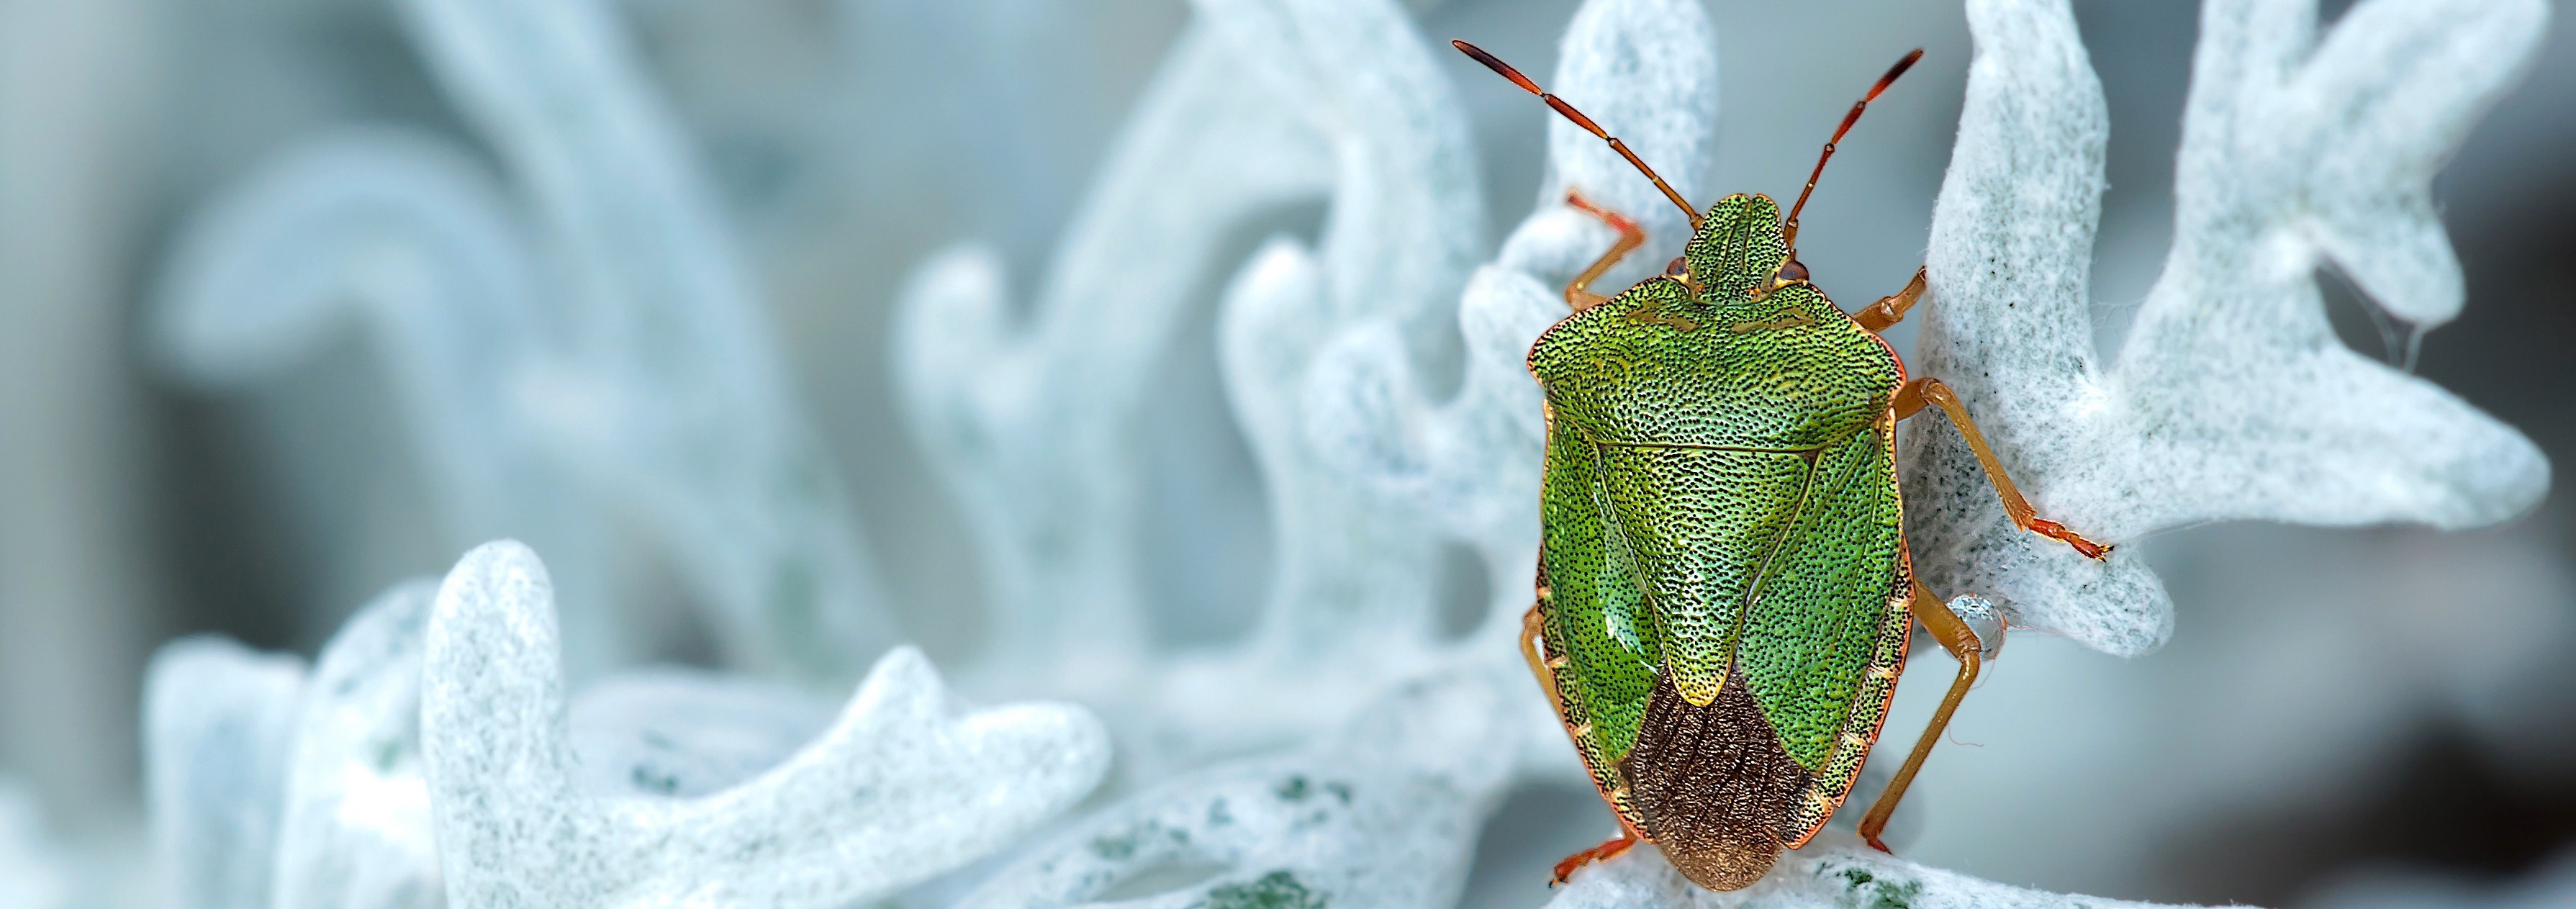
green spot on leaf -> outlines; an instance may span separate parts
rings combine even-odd
[[[1277,870],[1252,881],[1228,884],[1213,888],[1203,900],[1193,905],[1193,909],[1325,909],[1327,902],[1325,895],[1308,889],[1288,870]]]
[[[676,775],[667,773],[657,773],[647,766],[639,764],[631,768],[630,778],[633,784],[640,790],[656,792],[663,795],[674,795],[680,786]]]
[[[1275,792],[1280,799],[1291,802],[1300,802],[1310,795],[1309,781],[1301,775],[1291,777],[1276,787]]]
[[[1913,899],[1919,895],[1923,887],[1918,881],[1907,881],[1900,884],[1893,885],[1883,882],[1878,885],[1876,894],[1870,905],[1870,909],[1911,909]]]
[[[1093,839],[1089,845],[1091,850],[1101,858],[1115,861],[1129,859],[1135,854],[1138,845],[1136,832],[1120,835],[1104,835]]]

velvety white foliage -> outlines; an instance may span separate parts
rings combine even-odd
[[[676,559],[714,604],[720,635],[738,660],[822,681],[841,682],[891,640],[853,519],[828,464],[798,409],[753,284],[691,163],[686,140],[645,80],[633,49],[596,0],[409,0],[401,5],[412,33],[447,94],[483,131],[518,177],[559,272],[564,350],[530,379],[529,397],[569,459],[613,494],[631,495],[645,508]]]
[[[702,798],[657,798],[587,792],[569,735],[549,581],[533,552],[503,541],[474,549],[450,574],[438,595],[427,633],[420,723],[433,818],[451,905],[637,906],[696,901],[730,905],[839,906],[866,900],[970,861],[1064,809],[1095,785],[1108,766],[1107,740],[1098,723],[1076,707],[1019,705],[953,715],[939,680],[919,652],[903,647],[882,658],[836,721],[816,740],[761,775]]]
[[[624,617],[609,609],[598,564],[598,521],[579,493],[578,471],[551,451],[520,397],[527,374],[554,345],[524,236],[499,188],[467,154],[437,136],[406,128],[353,128],[304,140],[207,204],[181,230],[150,325],[156,359],[197,386],[236,391],[298,365],[353,322],[366,328],[382,357],[423,461],[446,538],[460,548],[501,536],[525,538],[544,549],[567,582],[566,624],[575,629],[572,662],[583,676],[609,667],[628,653]]]
[[[2155,904],[2051,893],[1985,881],[1954,872],[1924,866],[1869,849],[1847,834],[1821,836],[1804,849],[1789,851],[1766,877],[1741,891],[1716,893],[1693,885],[1648,845],[1579,872],[1548,904],[1548,909],[1721,909],[1725,907],[1760,907],[1764,909],[1850,909],[1854,907],[1900,906],[1915,909],[2147,909]]]
[[[655,667],[609,677],[583,690],[574,700],[567,719],[584,788],[599,793],[637,792],[690,798],[715,793],[779,764],[831,725],[836,706],[795,688],[743,677],[674,667]]]
[[[55,849],[48,840],[35,798],[13,780],[0,776],[0,909],[69,909],[72,888]]]
[[[2462,303],[2459,273],[2430,202],[2429,179],[2484,106],[2502,92],[2536,44],[2547,9],[2540,1],[2366,0],[2318,41],[2312,0],[2212,0],[2206,5],[2177,166],[2175,241],[2112,367],[2096,362],[2085,292],[2102,185],[2103,99],[2064,2],[1972,0],[1968,16],[1978,43],[1958,142],[1934,217],[1928,262],[1931,290],[1912,367],[1954,387],[2041,513],[2104,542],[2129,542],[2157,530],[2223,520],[2263,519],[2328,524],[2413,521],[2451,529],[2501,521],[2531,507],[2547,488],[2548,466],[2530,441],[2437,387],[2346,349],[2327,325],[2313,271],[2331,263],[2390,314],[2424,327],[2450,318]],[[2157,647],[2171,631],[2171,603],[2134,550],[2096,564],[2049,540],[2013,530],[1972,458],[1940,416],[1910,425],[1904,440],[1911,543],[1924,578],[1939,591],[1997,593],[2020,608],[2016,620],[2118,655]]]
[[[422,646],[437,583],[427,578],[394,586],[356,614],[325,647],[303,694],[274,847],[273,897],[265,904],[278,909],[434,909],[444,904],[421,755],[419,717]],[[243,848],[264,848],[266,843],[245,840]]]
[[[1484,816],[1511,777],[1512,754],[1475,745],[1514,735],[1515,702],[1526,691],[1520,680],[1488,666],[1417,679],[1390,689],[1343,728],[1294,753],[1228,763],[1175,779],[1086,819],[1003,869],[957,904],[963,909],[1036,909],[1077,906],[1185,907],[1201,906],[1359,909],[1363,907],[1445,907],[1456,901]],[[1198,868],[1215,873],[1159,893],[1136,893],[1156,875]]]
[[[897,375],[917,434],[969,511],[996,601],[995,672],[1093,688],[1131,672],[1144,641],[1133,529],[1139,481],[1129,426],[1150,400],[1144,382],[1232,226],[1290,201],[1334,193],[1323,242],[1337,267],[1325,281],[1326,302],[1305,317],[1329,324],[1381,312],[1421,327],[1470,259],[1477,213],[1471,154],[1447,87],[1403,13],[1383,0],[1204,0],[1110,153],[1043,281],[1025,325],[1015,324],[992,256],[969,248],[926,266],[905,296],[896,336]],[[1318,590],[1351,610],[1425,611],[1429,591],[1421,575],[1371,570],[1386,561],[1427,558],[1428,543],[1401,532],[1373,534],[1347,514],[1340,527],[1283,551],[1271,603]],[[1246,429],[1278,489],[1333,494],[1274,475],[1284,470],[1273,420],[1245,414]],[[1293,368],[1302,364],[1293,335],[1265,338]],[[1281,523],[1306,531],[1315,521],[1286,516]],[[1295,411],[1293,396],[1258,405]],[[1364,540],[1390,551],[1371,562]],[[1242,394],[1274,394],[1269,384]]]
[[[258,654],[220,637],[191,637],[167,644],[154,656],[146,681],[145,710],[146,788],[152,813],[154,849],[170,904],[185,909],[262,909],[269,901],[273,856],[304,674],[301,659]]]

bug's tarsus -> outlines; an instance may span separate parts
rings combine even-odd
[[[2039,517],[2005,472],[2002,464],[1955,393],[1937,378],[1922,376],[1900,387],[1891,404],[1894,417],[1901,421],[1930,406],[1938,406],[1971,448],[1998,494],[2009,518],[2016,527],[2066,543],[2080,554],[2097,561],[2106,561],[2112,546],[2092,542],[2057,522]]]
[[[1854,104],[1823,148],[1819,158],[1785,223],[1786,238],[1792,250],[1792,261],[1799,225],[1799,214],[1815,187],[1823,169],[1837,149],[1837,145],[1862,115],[1870,101],[1875,100],[1896,80],[1921,58],[1924,50],[1917,48],[1898,61],[1879,79],[1862,99]]]
[[[1620,237],[1607,251],[1565,287],[1563,296],[1574,311],[1581,312],[1609,299],[1603,295],[1591,292],[1589,286],[1627,255],[1645,242],[1646,234],[1635,222],[1615,212],[1591,203],[1577,192],[1568,191],[1567,205],[1597,217],[1619,233]]]
[[[1552,885],[1566,883],[1575,871],[1588,864],[1613,858],[1627,851],[1641,841],[1635,835],[1623,830],[1623,835],[1576,853],[1559,862],[1552,871]]]
[[[1917,303],[1926,286],[1926,270],[1919,267],[1905,287],[1896,294],[1884,298],[1854,314],[1853,319],[1864,329],[1873,333],[1881,332],[1901,321],[1911,307]]]
[[[1701,226],[1702,216],[1694,207],[1619,139],[1610,135],[1600,126],[1564,100],[1544,90],[1535,82],[1495,56],[1463,40],[1452,40],[1455,48],[1527,91],[1538,96],[1558,113],[1609,144],[1612,148],[1653,182],[1664,195],[1685,213],[1695,232]]]

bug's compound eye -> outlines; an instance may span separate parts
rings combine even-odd
[[[1675,257],[1666,265],[1663,273],[1668,276],[1681,277],[1687,275],[1687,263],[1685,257]]]
[[[1806,267],[1799,261],[1792,259],[1782,265],[1774,275],[1774,284],[1783,284],[1806,280],[1810,277]]]

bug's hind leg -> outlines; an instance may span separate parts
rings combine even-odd
[[[1959,672],[1911,753],[1860,822],[1858,832],[1869,845],[1885,853],[1889,849],[1878,839],[1936,741],[1941,737],[1954,712],[1981,671],[1983,646],[1974,632],[1919,580],[1912,581],[1913,615],[1939,643],[1959,661]]]
[[[1852,318],[1865,330],[1877,333],[1900,322],[1908,311],[1918,302],[1926,286],[1925,268],[1919,267],[1911,279],[1897,294],[1882,298],[1875,303],[1853,314]]]
[[[2104,560],[2112,547],[2092,542],[2057,522],[2039,517],[2015,486],[1962,403],[1950,389],[1936,378],[1925,377],[1908,381],[1896,394],[1893,404],[1895,418],[1902,420],[1920,412],[1929,404],[1941,408],[1973,451],[1996,490],[2009,517],[2016,527],[2067,543],[2079,553],[2095,560]]]
[[[1545,691],[1556,714],[1561,717],[1563,708],[1554,678],[1554,668],[1545,658],[1539,643],[1544,627],[1543,615],[1538,607],[1534,606],[1525,613],[1521,642],[1524,655],[1533,673]],[[1586,864],[1614,857],[1626,851],[1643,839],[1613,804],[1613,815],[1618,818],[1622,831],[1620,836],[1569,856],[1555,865],[1552,872],[1552,884],[1564,884],[1571,874]]]
[[[1555,866],[1552,873],[1552,884],[1562,884],[1567,882],[1573,872],[1588,864],[1613,858],[1625,852],[1642,840],[1624,830],[1622,835],[1569,856]]]
[[[1599,218],[1619,233],[1620,237],[1607,251],[1567,285],[1564,292],[1565,298],[1571,308],[1579,312],[1605,301],[1609,297],[1589,291],[1589,285],[1645,242],[1646,234],[1635,222],[1616,212],[1594,205],[1576,192],[1568,192],[1567,203],[1571,206]]]

